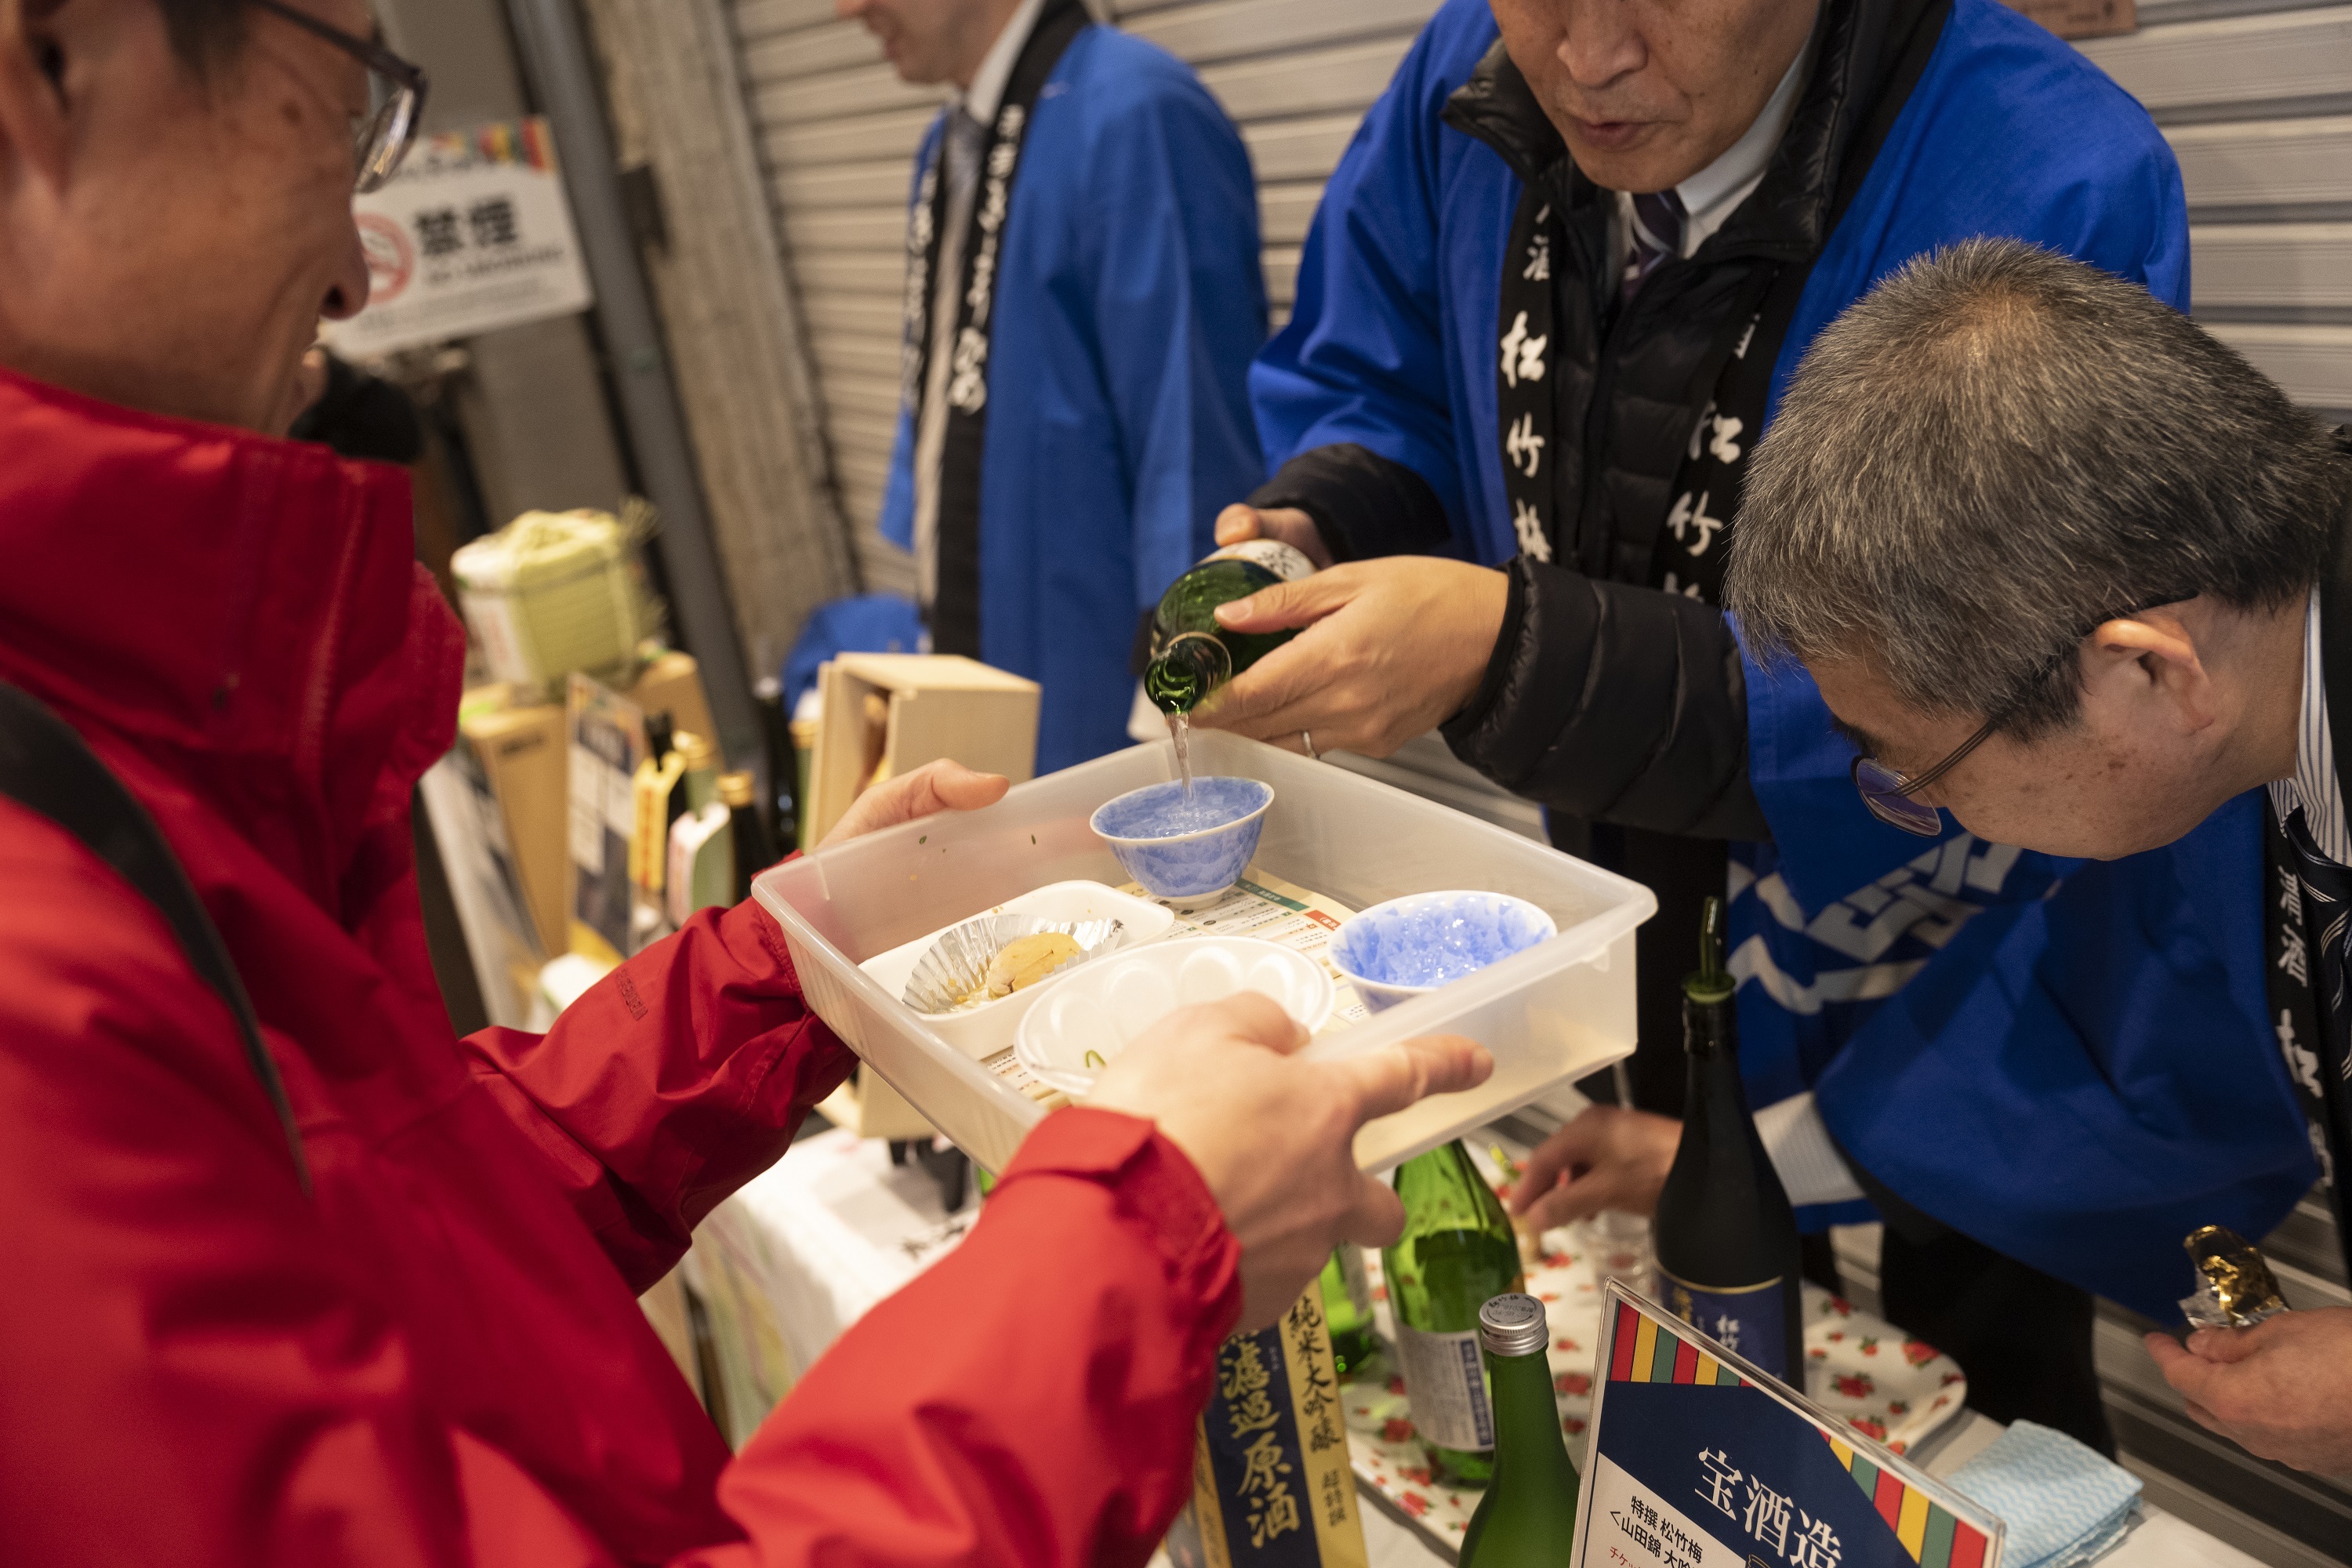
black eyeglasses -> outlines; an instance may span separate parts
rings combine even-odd
[[[369,71],[370,108],[364,116],[354,115],[351,123],[357,193],[379,189],[394,175],[415,140],[429,82],[424,70],[373,41],[351,35],[279,0],[248,0],[255,6],[312,33],[359,60]]]
[[[2000,706],[1984,724],[1936,765],[1916,775],[1906,775],[1865,754],[1856,754],[1849,773],[1867,809],[1878,821],[1919,837],[1939,837],[1944,830],[1940,809],[1911,797],[1944,776],[1993,735],[2016,718],[2037,689],[2078,653],[2081,641],[2106,621],[2128,617],[2195,596],[2185,595],[2156,599],[2103,617],[2079,634],[2065,648],[2036,669],[2013,700]]]

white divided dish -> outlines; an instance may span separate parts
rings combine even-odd
[[[1073,972],[1023,1018],[1016,1036],[1015,1058],[1038,1079],[1062,1092],[1080,1097],[1091,1089],[1096,1074],[1127,1046],[1176,1009],[1253,991],[1266,994],[1311,1033],[1328,1021],[1335,1002],[1335,986],[1328,972],[1312,959],[1270,942],[1241,937],[1206,937],[1164,943],[1106,958]]]
[[[1487,1045],[1496,1071],[1480,1089],[1435,1098],[1366,1126],[1354,1149],[1362,1168],[1379,1172],[1630,1053],[1634,1040],[1633,931],[1656,907],[1649,889],[1505,829],[1348,771],[1221,732],[1199,731],[1191,738],[1196,773],[1257,778],[1276,790],[1254,864],[1264,872],[1360,910],[1410,893],[1475,888],[1528,900],[1554,919],[1559,934],[1467,976],[1316,1039],[1307,1054],[1340,1058],[1426,1033],[1458,1032]],[[760,874],[754,893],[779,924],[810,1005],[868,1065],[984,1168],[1001,1170],[1046,1109],[991,1070],[901,999],[904,974],[894,984],[860,967],[948,926],[1074,879],[1117,887],[1126,880],[1109,849],[1087,825],[1094,810],[1118,795],[1176,776],[1172,745],[1161,741],[1116,753],[1013,787],[998,805],[972,813],[943,813],[804,855]],[[1055,989],[1078,978],[1076,970],[1044,984]]]
[[[1026,915],[1058,923],[1112,919],[1123,921],[1122,949],[1165,935],[1176,918],[1170,909],[1092,880],[1075,880],[1048,885],[987,909],[978,910],[859,964],[895,1000],[902,997],[918,963],[941,935],[967,920],[988,914]],[[947,1015],[914,1015],[948,1043],[977,1061],[1013,1046],[1020,1022],[1040,997],[1066,977],[1056,973],[1009,995]],[[1094,966],[1088,963],[1068,971],[1072,976]]]

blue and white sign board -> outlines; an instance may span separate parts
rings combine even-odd
[[[1844,1427],[1795,1392],[1649,1300],[1613,1282],[1607,1290],[1586,1461],[1572,1560],[1580,1568],[2000,1568],[2003,1531],[2000,1521],[1896,1456]]]

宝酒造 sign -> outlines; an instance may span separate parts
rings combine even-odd
[[[1608,1288],[1573,1558],[1579,1568],[2000,1568],[2004,1529],[1998,1519],[1888,1451],[1868,1442],[1690,1325],[1613,1282]]]

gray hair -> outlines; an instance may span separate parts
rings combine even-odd
[[[1924,712],[1993,717],[2022,739],[2073,722],[2080,698],[2074,647],[2105,618],[2205,594],[2240,608],[2274,608],[2310,587],[2352,492],[2352,470],[2326,429],[2238,355],[2134,283],[2015,239],[1974,239],[1912,261],[1845,311],[1810,347],[1752,460],[1731,548],[1724,600],[1759,658],[1864,658],[1904,702]]]

